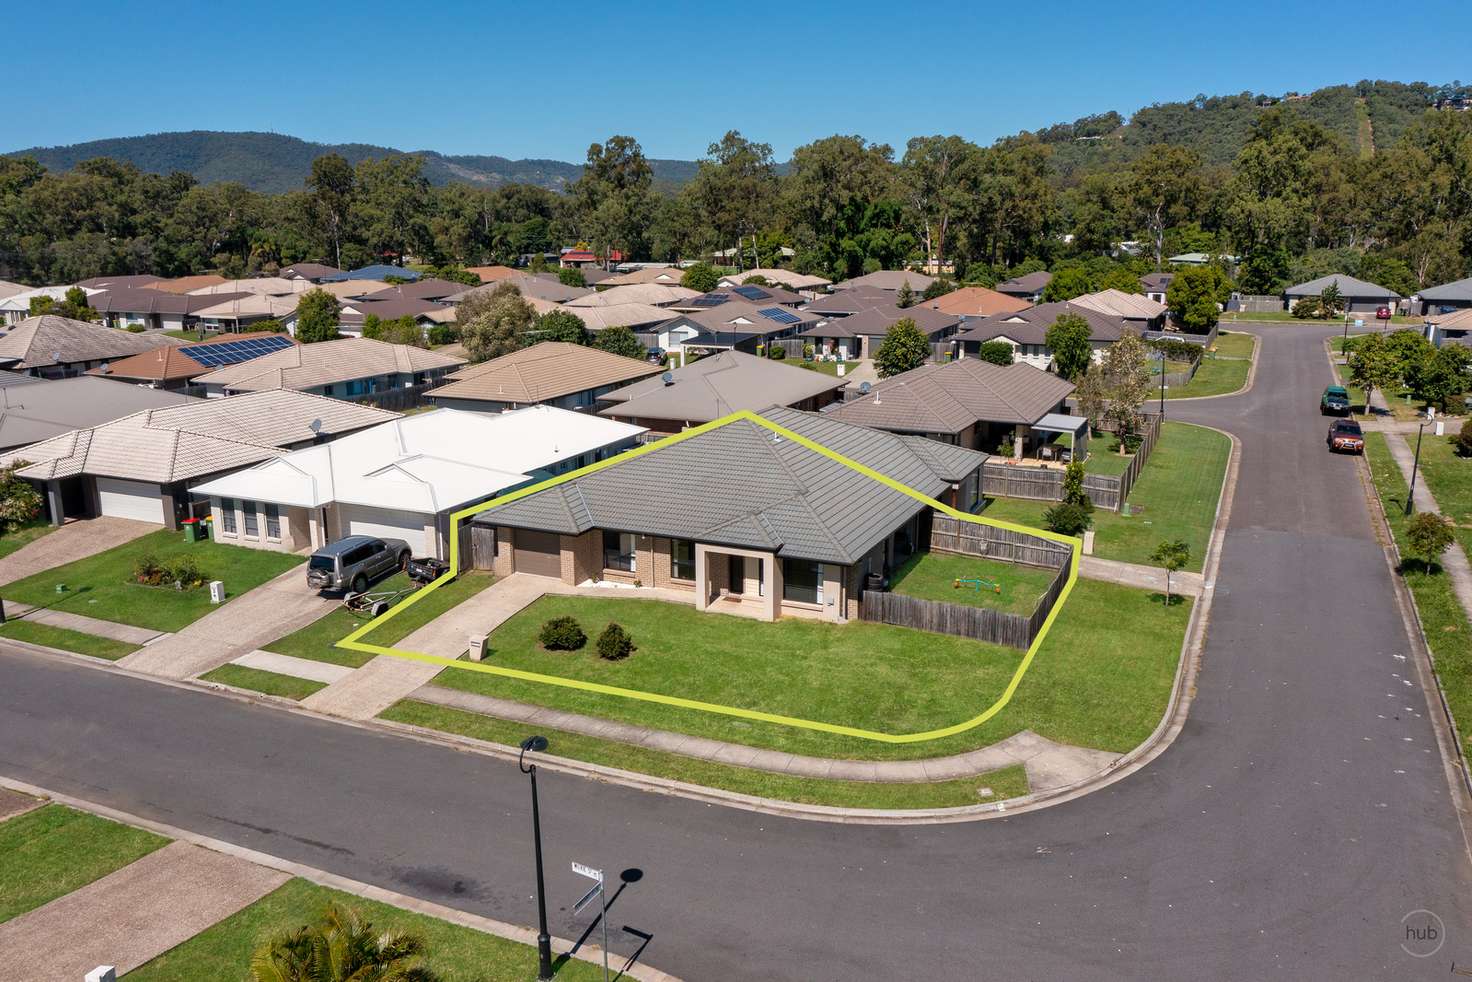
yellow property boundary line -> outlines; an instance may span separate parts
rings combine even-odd
[[[1082,545],[1079,538],[961,512],[752,412],[740,411],[582,468],[537,483],[451,514],[449,571],[381,615],[360,626],[335,646],[374,655],[387,655],[430,664],[636,700],[892,744],[928,742],[968,731],[990,720],[1009,703],[1077,581]],[[896,734],[805,719],[474,662],[463,661],[366,643],[359,640],[454,579],[460,570],[458,525],[476,514],[692,438],[741,419],[751,422],[858,472],[951,517],[1059,542],[1070,546],[1069,576],[1053,607],[1000,697],[978,716],[947,727],[914,733]]]

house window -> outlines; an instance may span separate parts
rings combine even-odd
[[[222,533],[234,536],[237,532],[236,511],[236,504],[234,498],[221,498],[220,502]]]
[[[695,544],[691,540],[675,539],[671,541],[671,577],[675,579],[692,580],[696,579],[695,564]]]
[[[246,537],[257,538],[259,534],[258,519],[255,502],[242,500],[241,504],[244,526],[244,533]]]
[[[635,568],[635,538],[633,534],[605,530],[603,535],[604,545],[604,567],[607,569],[633,572]]]
[[[267,539],[277,540],[281,539],[281,530],[279,508],[276,503],[266,503],[264,507],[265,511]]]
[[[783,599],[791,601],[814,604],[822,604],[822,564],[818,562],[793,559],[783,559]]]

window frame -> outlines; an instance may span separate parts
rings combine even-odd
[[[221,535],[238,536],[238,525],[236,513],[236,500],[232,498],[222,498],[220,500],[221,524]]]
[[[672,579],[688,582],[693,582],[697,579],[696,560],[696,546],[694,540],[682,539],[670,539],[670,575]],[[688,547],[689,557],[682,560],[677,553],[681,546]],[[682,575],[682,565],[688,569],[688,575]]]

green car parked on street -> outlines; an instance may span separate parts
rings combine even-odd
[[[1321,415],[1330,415],[1345,416],[1349,415],[1351,407],[1350,399],[1347,391],[1343,386],[1329,385],[1323,392],[1320,402],[1320,409]]]

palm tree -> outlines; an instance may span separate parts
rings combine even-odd
[[[1326,319],[1334,318],[1344,307],[1344,302],[1336,283],[1331,282],[1322,289],[1318,299],[1319,316]]]
[[[356,911],[328,903],[317,923],[278,934],[256,951],[251,960],[250,969],[252,982],[439,982],[440,977],[421,962],[428,946],[422,936],[406,932],[386,932],[375,934],[370,923],[360,918]]]

